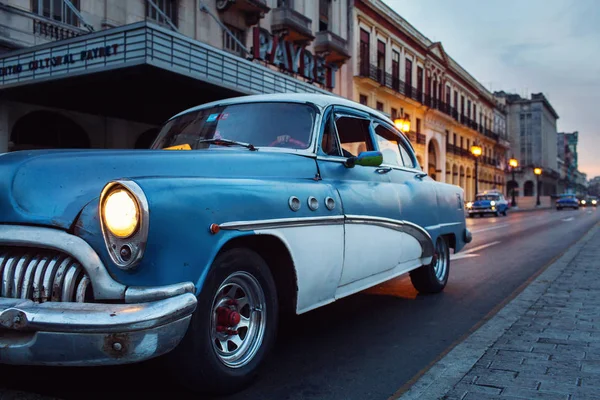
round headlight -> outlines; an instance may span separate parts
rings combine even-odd
[[[103,216],[106,226],[111,233],[120,238],[126,238],[132,235],[137,229],[139,222],[139,214],[137,202],[134,198],[127,190],[121,189],[117,189],[109,194],[106,198],[103,205]]]
[[[490,203],[491,206],[495,206],[496,204],[496,202],[492,200]]]
[[[473,205],[473,203],[472,202],[468,202],[466,206],[467,208],[471,208]]]

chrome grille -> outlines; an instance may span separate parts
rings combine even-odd
[[[0,247],[0,275],[2,279],[0,290],[0,297],[29,299],[38,302],[52,301],[57,302],[83,302],[88,300],[91,289],[91,282],[80,263],[75,259],[63,253],[44,249],[24,248]]]

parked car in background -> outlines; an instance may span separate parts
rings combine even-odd
[[[468,216],[471,217],[478,215],[482,216],[487,214],[491,214],[497,217],[501,214],[506,216],[509,208],[510,208],[509,203],[501,192],[495,191],[484,191],[484,192],[477,194],[474,201],[467,203]]]
[[[564,208],[569,208],[578,209],[580,205],[580,202],[575,195],[571,194],[563,194],[561,195],[560,195],[556,202],[556,206],[557,210],[561,210]]]
[[[4,278],[0,301],[4,337],[0,351],[0,363],[74,366],[126,364],[162,355],[174,377],[193,391],[232,392],[250,383],[274,341],[280,312],[305,313],[408,272],[419,293],[440,293],[449,281],[450,251],[459,252],[472,237],[465,223],[463,190],[457,186],[434,181],[420,169],[412,145],[384,114],[336,96],[285,94],[238,97],[206,104],[185,111],[166,122],[150,150],[49,150],[13,152],[0,156],[0,262]]]

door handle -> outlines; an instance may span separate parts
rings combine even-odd
[[[393,169],[390,167],[380,167],[376,169],[376,173],[377,172],[380,174],[384,174],[389,172]]]
[[[418,179],[422,179],[427,176],[428,176],[428,174],[423,172],[422,173],[418,173],[414,176]]]

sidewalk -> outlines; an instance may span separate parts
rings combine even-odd
[[[552,264],[522,292],[482,326],[435,364],[407,391],[398,398],[403,400],[414,399],[477,400],[500,399],[600,399],[600,226],[596,225],[578,242]]]

